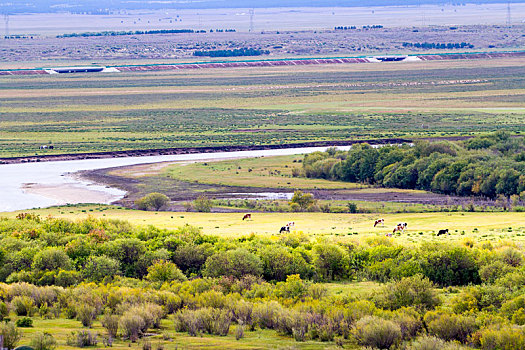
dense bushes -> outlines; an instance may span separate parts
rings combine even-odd
[[[331,241],[324,238],[311,239],[299,233],[284,234],[279,239],[251,236],[227,239],[202,235],[199,229],[188,225],[172,231],[149,228],[134,228],[119,221],[89,219],[77,222],[22,216],[18,219],[0,219],[0,263],[9,266],[9,275],[1,277],[11,284],[0,284],[0,315],[4,318],[11,314],[19,324],[29,317],[55,318],[66,317],[87,327],[68,336],[68,344],[79,347],[89,346],[118,337],[134,342],[161,325],[161,319],[173,319],[173,328],[196,336],[200,334],[227,336],[232,324],[238,338],[259,328],[270,329],[299,341],[313,340],[355,343],[373,348],[441,349],[460,349],[458,343],[484,349],[522,349],[524,336],[522,327],[525,323],[525,272],[522,248],[510,242],[488,243],[399,245],[385,236],[356,240]],[[334,285],[315,283],[334,280],[347,281],[357,280],[387,282],[373,291],[356,294],[352,289],[333,292]],[[7,323],[0,330],[17,340],[19,330],[13,323]],[[27,247],[33,251],[15,261],[25,262],[17,265],[7,263]],[[101,321],[107,336],[87,330]],[[40,333],[35,341],[44,346],[52,341]],[[59,280],[64,281],[63,287],[49,285]],[[27,236],[20,232],[39,232]]]
[[[525,137],[513,137],[501,131],[493,134],[480,136],[461,142],[416,142],[413,148],[407,145],[373,148],[366,144],[356,145],[346,152],[333,150],[305,155],[303,162],[303,171],[305,176],[375,184],[387,187],[395,187],[427,190],[447,194],[455,194],[465,196],[483,196],[494,198],[501,196],[508,198],[513,195],[521,196],[521,200],[525,200],[525,163],[520,155],[525,153]]]

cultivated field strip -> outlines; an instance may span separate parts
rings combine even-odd
[[[312,65],[341,64],[370,63],[375,63],[396,60],[421,60],[425,61],[446,60],[492,59],[497,58],[520,57],[525,57],[525,52],[521,51],[513,52],[491,52],[469,53],[455,53],[401,56],[388,56],[352,57],[330,58],[292,59],[258,60],[227,61],[223,62],[199,63],[163,64],[145,65],[118,65],[109,67],[122,72],[152,71],[173,70],[199,69],[220,68],[259,67],[291,66]],[[20,70],[0,70],[0,75],[22,75],[49,74],[49,69],[24,69]]]

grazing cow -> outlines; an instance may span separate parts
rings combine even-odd
[[[404,232],[407,226],[407,223],[399,223],[394,229],[392,233],[400,232]]]
[[[242,219],[244,221],[246,219],[251,219],[251,214],[245,214]]]
[[[437,236],[448,234],[448,229],[442,229],[438,231]]]
[[[294,227],[295,226],[295,222],[291,221],[293,222],[289,222],[285,225],[288,227]]]
[[[384,219],[383,218],[375,220],[374,227],[375,227],[379,224],[381,224],[384,228]]]
[[[289,234],[290,230],[290,227],[288,226],[284,226],[280,228],[279,234],[280,234],[284,232],[288,232]]]

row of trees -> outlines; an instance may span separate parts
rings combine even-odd
[[[525,200],[525,142],[523,137],[512,137],[505,133],[495,133],[484,136],[480,136],[461,142],[416,142],[414,146],[409,145],[374,148],[366,144],[357,145],[347,152],[331,149],[326,152],[315,152],[304,157],[303,168],[305,176],[380,185],[379,186],[426,190],[446,194],[454,194],[464,196],[483,196],[495,199],[499,194],[506,197],[516,196]]]
[[[169,34],[192,33],[205,33],[205,30],[181,29],[164,29],[162,30],[149,30],[141,31],[143,30],[127,31],[109,31],[93,32],[73,33],[69,33],[58,35],[57,38],[78,37],[87,37],[110,36],[137,35],[160,34]],[[232,31],[227,29],[226,31]]]
[[[424,42],[420,43],[418,42],[414,43],[410,42],[403,42],[402,45],[404,47],[411,48],[434,49],[451,49],[470,48],[474,48],[474,45],[470,43],[463,42],[459,43],[434,43]]]
[[[238,48],[240,49],[226,50],[218,50],[200,51],[196,51],[192,54],[195,56],[222,57],[230,57],[251,56],[255,56],[266,55],[270,53],[268,50],[257,49],[253,48]]]

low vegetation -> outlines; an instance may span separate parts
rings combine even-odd
[[[75,222],[26,214],[16,219],[0,219],[0,280],[0,312],[10,320],[0,326],[0,332],[8,349],[26,342],[41,350],[67,346],[80,347],[117,344],[140,341],[145,345],[150,334],[169,331],[194,336],[225,337],[240,342],[254,332],[271,331],[300,344],[307,341],[311,348],[324,347],[326,343],[352,348],[364,346],[386,349],[457,349],[464,348],[521,350],[525,337],[523,330],[523,287],[525,259],[523,249],[512,242],[481,242],[401,244],[390,238],[374,237],[339,241],[313,238],[297,233],[291,233],[272,239],[252,235],[239,238],[223,238],[205,235],[198,228],[186,226],[173,230],[133,226],[122,220],[91,218]],[[366,281],[375,281],[375,287],[363,293],[333,293],[331,285],[350,286]],[[63,320],[79,325],[67,335],[40,326],[42,320]],[[37,326],[31,338],[25,337],[25,327]]]

